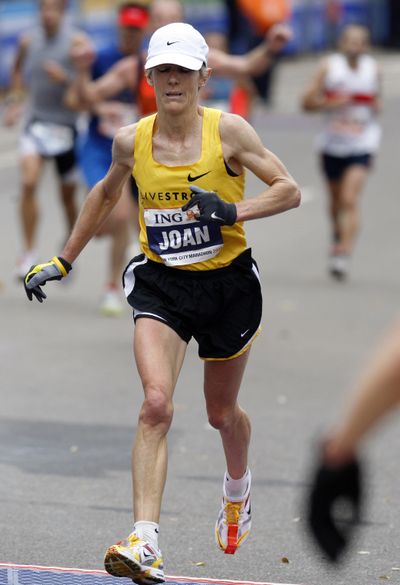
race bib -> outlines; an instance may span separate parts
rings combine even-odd
[[[74,146],[74,131],[72,127],[47,122],[35,121],[29,125],[29,132],[36,142],[40,153],[45,156],[54,156],[71,150]]]
[[[174,266],[190,264],[206,261],[215,256],[222,250],[223,242],[220,225],[214,223],[196,219],[196,209],[192,208],[184,212],[179,208],[171,208],[169,209],[144,209],[144,218],[149,248],[160,257],[167,266]]]
[[[357,136],[364,132],[371,119],[371,112],[369,106],[350,106],[342,113],[332,116],[330,127],[330,132],[352,136]]]

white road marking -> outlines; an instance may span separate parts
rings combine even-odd
[[[62,573],[76,573],[98,575],[107,575],[109,574],[102,570],[92,570],[77,568],[73,568],[49,567],[38,565],[22,565],[10,563],[0,563],[0,569],[5,568],[17,573],[19,569],[26,570]],[[166,580],[180,581],[185,582],[204,584],[205,583],[219,585],[291,585],[282,583],[278,584],[271,583],[239,580],[241,581],[221,579],[204,578],[198,577],[199,578],[180,576],[166,576]]]

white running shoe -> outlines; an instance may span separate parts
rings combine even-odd
[[[329,257],[329,271],[332,277],[338,280],[345,280],[348,275],[349,269],[349,259],[348,255],[344,254],[335,254]]]
[[[219,513],[215,528],[216,541],[219,547],[226,554],[234,554],[246,539],[249,534],[251,526],[251,498],[250,494],[251,482],[251,477],[249,473],[249,480],[244,498],[240,500],[227,499],[225,484],[223,488],[223,492],[222,506]]]
[[[104,565],[107,572],[113,576],[130,578],[135,583],[142,585],[151,585],[164,582],[163,561],[162,556],[160,551],[145,541],[138,538],[135,533],[131,533],[126,540],[121,541],[107,549],[104,560]]]
[[[123,311],[123,306],[117,289],[111,288],[106,289],[99,307],[100,312],[104,315],[113,317],[121,315]]]
[[[25,276],[32,266],[37,263],[37,256],[35,251],[31,250],[25,252],[17,259],[16,274],[17,279],[23,280]]]

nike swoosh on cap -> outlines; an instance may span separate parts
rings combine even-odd
[[[169,46],[170,45],[180,42],[179,40],[175,41],[167,41],[167,45]]]
[[[190,173],[188,175],[188,181],[191,182],[195,181],[206,175],[210,173],[212,171],[208,171],[199,175],[195,176],[192,177]]]

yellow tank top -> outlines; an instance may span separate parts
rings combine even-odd
[[[231,226],[220,226],[215,223],[194,219],[192,211],[182,212],[181,207],[191,199],[191,184],[216,193],[225,201],[232,203],[243,199],[244,193],[245,174],[236,175],[225,165],[219,131],[221,111],[204,107],[203,112],[201,158],[192,165],[168,166],[154,161],[152,153],[152,140],[154,123],[157,114],[141,119],[138,124],[135,141],[134,164],[132,174],[138,186],[139,198],[140,242],[143,251],[150,260],[164,263],[168,266],[189,270],[207,270],[219,268],[229,265],[247,246],[243,225],[240,221]]]

